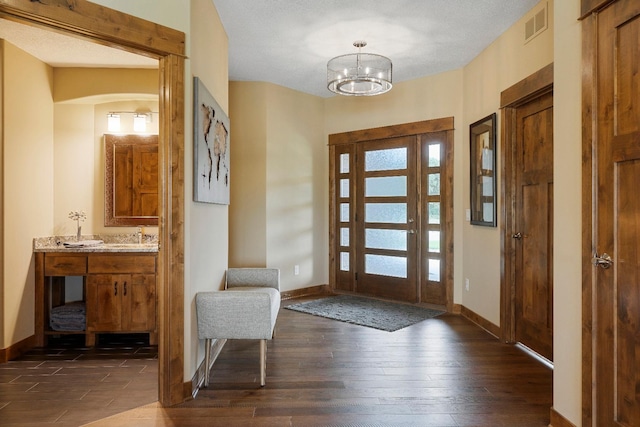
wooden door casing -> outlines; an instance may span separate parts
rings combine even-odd
[[[72,7],[64,0],[55,0],[44,3],[30,2],[19,0],[1,0],[0,11],[4,17],[27,25],[45,27],[68,35],[119,48],[130,52],[145,54],[159,59],[160,128],[159,141],[159,236],[162,250],[159,254],[158,274],[159,328],[162,339],[159,344],[159,388],[158,399],[163,406],[179,404],[192,394],[184,392],[184,168],[184,133],[185,105],[184,101],[185,43],[185,33],[84,0],[75,0]],[[123,32],[122,22],[127,24],[127,30]]]
[[[341,219],[341,205],[347,203],[355,207],[355,155],[358,145],[372,141],[387,140],[404,137],[413,136],[416,154],[423,150],[421,145],[433,142],[433,138],[438,139],[444,150],[441,173],[441,191],[445,192],[441,200],[441,239],[439,259],[441,263],[440,282],[427,284],[432,288],[425,290],[424,280],[428,280],[428,272],[423,270],[429,256],[424,252],[428,247],[423,238],[417,239],[415,245],[418,262],[414,268],[418,301],[445,305],[447,310],[453,311],[453,193],[453,117],[444,118],[334,134],[329,136],[329,157],[330,163],[329,186],[331,190],[329,205],[330,214],[329,223],[330,229],[329,233],[330,285],[332,289],[347,292],[356,292],[356,257],[354,248],[355,234],[354,209],[350,210],[352,217],[348,219]],[[421,197],[420,186],[424,177],[420,174],[429,172],[420,168],[420,155],[415,155],[415,162],[418,199],[416,203],[419,207],[415,223],[416,236],[428,230],[427,221],[421,213],[427,198]],[[349,179],[349,197],[341,197],[341,179]],[[351,163],[347,173],[340,170],[341,156],[348,156]],[[344,229],[349,245],[343,245],[344,240],[341,234]],[[340,269],[347,260],[349,269]],[[433,286],[440,286],[442,290],[434,290]]]
[[[545,167],[545,162],[553,163],[551,144],[552,139],[553,67],[551,63],[501,93],[502,125],[500,148],[500,162],[502,166],[500,208],[504,218],[501,222],[501,249],[504,267],[501,273],[501,339],[506,342],[516,342],[516,313],[521,319],[523,313],[532,320],[540,319],[544,327],[530,327],[520,321],[519,332],[525,332],[526,336],[536,336],[540,328],[550,336],[552,320],[552,283],[541,278],[551,278],[552,272],[551,244],[552,240],[552,168]],[[534,143],[527,150],[532,152],[530,158],[518,142],[525,135],[523,123],[527,125],[529,139],[546,141],[544,150]],[[540,199],[545,200],[546,215],[539,215],[528,206]],[[528,251],[532,249],[538,254],[538,260],[529,259]],[[532,232],[521,228],[536,225],[543,230]],[[524,279],[533,285],[523,290],[522,285]],[[548,128],[537,136],[541,123]],[[528,300],[526,304],[516,303],[524,297]],[[528,203],[524,204],[523,195],[528,196]],[[529,274],[529,278],[523,276],[523,271]],[[531,185],[521,186],[529,183],[537,183]]]

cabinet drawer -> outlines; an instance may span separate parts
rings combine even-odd
[[[85,275],[87,271],[87,256],[45,256],[44,269],[45,276],[74,276]]]
[[[144,273],[155,274],[156,270],[156,256],[126,255],[115,255],[91,255],[88,260],[88,274],[109,274],[113,273],[117,274],[124,273]]]

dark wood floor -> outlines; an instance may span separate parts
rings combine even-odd
[[[282,309],[278,319],[276,339],[268,343],[267,386],[259,388],[258,345],[256,341],[228,341],[214,366],[209,389],[202,389],[195,399],[173,408],[160,408],[156,402],[104,419],[102,409],[85,406],[84,423],[95,414],[93,426],[421,426],[507,426],[511,427],[548,426],[552,397],[552,371],[513,346],[502,344],[494,337],[462,317],[446,314],[391,333],[348,324]],[[39,399],[33,397],[29,403],[42,409],[31,413],[26,410],[6,413],[8,395],[2,387],[6,377],[0,370],[0,426],[43,425],[45,408],[58,407],[50,401],[56,393],[52,388]],[[73,425],[64,416],[50,425]],[[30,420],[31,424],[14,424],[17,415]],[[68,401],[82,400],[82,396],[68,396]],[[101,368],[97,365],[90,373],[100,372]],[[149,391],[139,390],[135,395],[141,396]],[[74,404],[62,403],[67,408]]]

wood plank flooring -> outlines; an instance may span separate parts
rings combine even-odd
[[[228,341],[213,368],[209,388],[201,390],[196,398],[177,407],[163,408],[154,403],[89,424],[94,427],[141,426],[480,426],[539,427],[548,425],[552,396],[552,371],[514,346],[504,344],[474,324],[459,316],[445,314],[392,333],[367,328],[282,309],[279,316],[275,340],[268,342],[267,383],[263,389],[259,385],[258,341]]]
[[[502,344],[494,337],[460,316],[443,315],[392,333],[357,326],[282,309],[278,321],[276,338],[268,343],[267,384],[263,389],[259,385],[258,341],[228,341],[213,367],[210,388],[200,390],[197,398],[174,408],[160,408],[150,405],[94,423],[90,426],[414,426],[507,426],[511,427],[548,426],[552,397],[552,371],[513,346]]]

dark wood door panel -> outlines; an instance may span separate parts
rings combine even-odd
[[[638,73],[640,58],[639,46],[640,34],[640,3],[632,0],[618,0],[602,10],[592,28],[596,31],[595,48],[589,54],[594,59],[595,75],[595,105],[586,107],[595,109],[597,118],[592,124],[596,134],[592,148],[595,161],[592,182],[594,191],[592,220],[594,224],[591,247],[595,261],[600,260],[590,273],[595,279],[591,288],[593,305],[587,304],[589,322],[591,343],[593,376],[589,385],[593,385],[592,395],[585,397],[594,425],[631,426],[640,425],[640,396],[637,392],[640,382],[640,338],[638,334],[640,313],[640,199],[637,195],[637,188],[640,181],[640,77]],[[611,256],[611,263],[604,259]]]
[[[548,359],[553,361],[553,109],[553,95],[549,93],[517,109],[516,117],[517,125],[516,150],[517,168],[515,173],[516,187],[516,230],[519,236],[515,249],[515,339]]]

